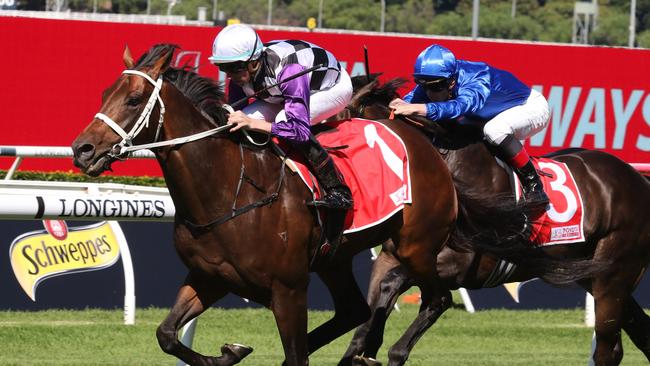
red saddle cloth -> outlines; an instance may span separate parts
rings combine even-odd
[[[379,122],[363,119],[353,119],[328,123],[333,128],[316,136],[323,147],[330,148],[329,152],[351,190],[355,206],[347,214],[344,233],[359,231],[381,223],[403,208],[405,203],[411,203],[409,167],[406,148],[400,137],[387,127]],[[293,154],[289,157],[295,164],[299,175],[318,199],[321,195],[321,191],[315,179],[303,162],[303,157]]]
[[[584,233],[584,217],[583,204],[580,192],[570,170],[566,164],[546,158],[533,158],[533,163],[538,170],[547,174],[540,174],[544,189],[550,199],[550,203],[543,214],[534,220],[531,236],[531,240],[539,246],[543,246],[581,242],[585,240]]]

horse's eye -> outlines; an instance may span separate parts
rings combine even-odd
[[[141,97],[137,96],[132,96],[127,99],[127,105],[130,106],[138,106],[141,102]]]

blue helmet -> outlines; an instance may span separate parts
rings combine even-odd
[[[452,52],[446,48],[435,44],[428,47],[420,53],[415,62],[413,76],[416,78],[448,78],[455,75],[457,66],[456,58]]]

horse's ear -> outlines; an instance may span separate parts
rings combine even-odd
[[[155,78],[166,70],[170,65],[174,53],[175,47],[170,47],[165,54],[156,61],[153,66],[150,70],[149,75]]]
[[[127,69],[130,69],[134,67],[134,61],[130,50],[127,44],[125,47],[125,49],[123,55],[123,60]]]

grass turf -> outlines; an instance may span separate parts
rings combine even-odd
[[[491,310],[469,314],[459,309],[450,309],[421,339],[412,353],[408,365],[586,365],[590,350],[592,330],[583,325],[583,310],[539,311],[521,311]],[[167,313],[166,309],[137,309],[135,326],[122,325],[122,311],[90,310],[80,311],[55,310],[35,312],[0,311],[0,365],[176,365],[175,359],[159,350],[154,330]],[[242,365],[279,365],[283,359],[283,352],[271,312],[263,309],[226,310],[213,308],[200,317],[194,342],[194,349],[205,354],[216,355],[222,343],[242,343],[253,347],[255,351],[243,361]],[[387,365],[387,345],[394,343],[416,315],[418,306],[402,304],[400,312],[394,312],[389,320],[384,345],[377,357]],[[351,332],[310,356],[310,365],[336,365],[351,337]],[[646,359],[624,335],[625,354],[622,365],[646,365]],[[309,329],[327,320],[333,313],[315,311],[310,313]]]

